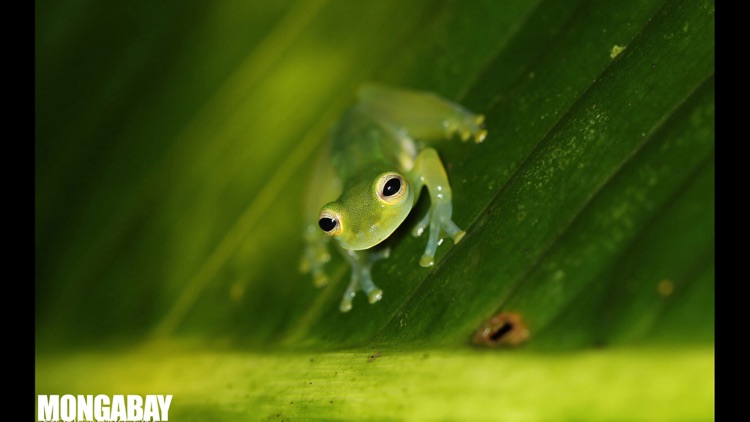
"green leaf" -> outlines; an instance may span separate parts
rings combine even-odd
[[[624,348],[606,351],[598,350],[550,356],[522,353],[484,353],[472,350],[446,350],[412,351],[380,349],[322,353],[278,353],[235,351],[217,351],[148,348],[115,355],[88,352],[60,358],[37,360],[37,393],[42,394],[173,394],[169,415],[169,421],[296,420],[369,420],[374,421],[419,420],[707,420],[713,417],[713,350],[704,347],[687,350]]]
[[[711,419],[713,412],[714,261],[714,2],[637,0],[626,4],[585,0],[356,2],[313,0],[274,2],[58,2],[36,1],[36,389],[38,394],[88,394],[130,392],[176,394],[173,410],[180,419],[311,419],[327,420],[476,419]],[[482,145],[447,142],[440,149],[454,192],[454,220],[468,233],[459,244],[443,243],[430,270],[417,265],[426,240],[407,233],[428,204],[426,197],[391,241],[392,257],[375,265],[372,276],[385,295],[374,306],[358,295],[351,313],[341,314],[337,307],[349,275],[338,256],[329,265],[333,283],[319,291],[297,268],[302,247],[302,199],[315,152],[359,85],[369,81],[432,91],[485,115],[489,135]],[[531,337],[519,349],[477,351],[471,339],[497,314],[520,316]],[[457,395],[464,407],[450,404]]]

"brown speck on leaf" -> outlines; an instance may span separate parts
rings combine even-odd
[[[381,356],[381,352],[377,352],[373,354],[369,356],[368,355],[367,361],[371,363],[372,362],[379,358]]]
[[[488,347],[517,346],[522,344],[530,338],[530,332],[528,328],[522,320],[521,314],[513,312],[503,312],[494,316],[486,322],[478,329],[473,338],[473,342],[475,345]]]
[[[675,288],[675,283],[669,279],[665,279],[660,281],[657,285],[657,291],[660,296],[665,297],[669,296],[673,293]]]

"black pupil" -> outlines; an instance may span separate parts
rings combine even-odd
[[[326,232],[328,232],[334,229],[336,225],[336,220],[329,218],[325,218],[325,217],[319,219],[319,224],[320,228]]]
[[[392,178],[386,182],[383,188],[383,196],[387,197],[391,196],[395,194],[399,191],[401,187],[401,183],[400,179],[396,178]]]

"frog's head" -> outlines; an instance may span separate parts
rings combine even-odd
[[[322,208],[319,218],[319,226],[327,234],[335,238],[343,248],[351,250],[367,249],[380,243],[392,234],[406,218],[412,208],[414,193],[403,176],[395,172],[366,171],[358,176],[351,184],[347,185],[338,200],[327,204]]]

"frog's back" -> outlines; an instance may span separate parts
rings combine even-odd
[[[399,135],[398,131],[357,103],[348,109],[331,132],[330,158],[333,166],[342,180],[346,180],[364,169],[384,167],[393,170],[404,170],[410,167],[416,152],[416,147],[410,138]]]

